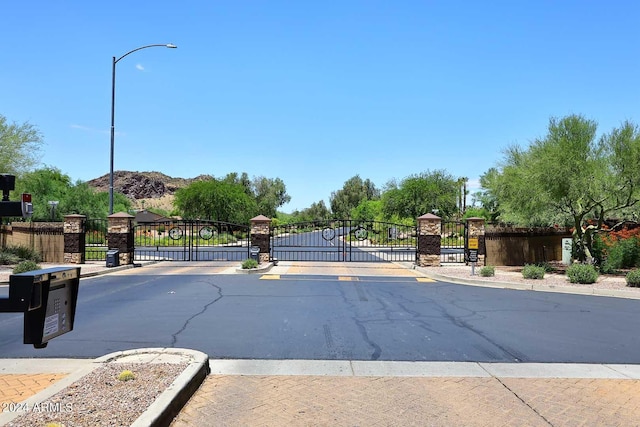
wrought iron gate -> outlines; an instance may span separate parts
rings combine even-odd
[[[415,262],[416,258],[417,229],[415,225],[407,225],[373,221],[339,220],[324,220],[318,221],[290,224],[271,227],[271,255],[273,259],[291,261],[338,261],[361,262],[407,261]]]
[[[214,221],[192,220],[138,223],[134,228],[134,242],[135,249],[134,260],[164,260],[187,261],[242,261],[249,258],[250,241],[250,226]]]
[[[86,219],[84,224],[85,232],[85,259],[88,261],[106,260],[106,253],[108,249],[107,241],[108,219]]]
[[[441,263],[464,263],[466,254],[467,228],[465,222],[453,221],[443,221],[441,224]]]

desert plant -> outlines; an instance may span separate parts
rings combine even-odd
[[[41,268],[35,261],[29,260],[25,260],[27,261],[22,261],[17,264],[14,268],[13,270],[13,274],[17,274],[30,271],[37,270]]]
[[[545,272],[545,268],[537,265],[528,264],[524,266],[522,272],[524,279],[543,279]]]
[[[249,269],[256,268],[258,267],[258,263],[256,260],[252,259],[246,259],[242,264],[242,269]]]
[[[598,272],[594,266],[590,264],[573,264],[567,269],[566,273],[571,283],[590,284],[595,283],[598,277]]]
[[[640,243],[637,238],[629,238],[627,239],[617,241],[608,251],[605,263],[610,265],[612,269],[629,268],[636,266],[640,266]]]
[[[37,262],[41,262],[41,255],[36,251],[28,247],[24,246],[10,246],[6,248],[5,247],[4,252],[10,253],[15,255],[22,260],[31,260]]]
[[[129,370],[124,370],[117,377],[119,381],[129,381],[135,379],[135,376],[133,372]]]
[[[485,277],[493,277],[495,274],[495,267],[493,266],[483,266],[480,270],[480,276]]]
[[[640,271],[639,269],[635,269],[628,272],[625,278],[626,280],[627,286],[634,287],[640,287]]]
[[[0,264],[3,265],[16,264],[20,262],[20,258],[16,255],[12,253],[6,252],[2,251],[4,252],[0,252]]]
[[[544,269],[545,273],[551,273],[555,271],[556,271],[556,269],[553,265],[548,262],[539,262],[535,264],[535,265]]]
[[[616,274],[618,270],[613,266],[609,260],[605,259],[599,266],[599,272],[602,274]]]

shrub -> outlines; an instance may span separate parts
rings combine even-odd
[[[0,252],[0,264],[5,265],[12,264],[16,264],[20,262],[20,258],[16,255],[12,253],[6,252]]]
[[[252,259],[246,259],[242,264],[242,269],[247,269],[256,268],[258,267],[258,263],[256,260]]]
[[[637,238],[629,238],[627,239],[617,241],[608,251],[608,255],[604,264],[610,265],[612,269],[630,268],[640,265],[640,246]]]
[[[495,267],[491,266],[483,266],[480,270],[480,275],[483,277],[491,277],[495,275]]]
[[[605,259],[599,267],[598,269],[601,274],[616,274],[618,271],[609,261]]]
[[[30,271],[37,270],[41,268],[35,261],[29,260],[25,260],[27,261],[22,261],[17,264],[14,268],[13,270],[13,274],[17,274]]]
[[[636,269],[628,272],[625,278],[627,283],[627,286],[634,287],[640,287],[640,270]]]
[[[593,265],[589,264],[573,264],[567,269],[566,273],[571,283],[590,284],[595,283],[598,277],[598,273],[596,269]]]
[[[8,247],[3,251],[9,253],[16,255],[19,259],[24,260],[31,260],[37,263],[41,261],[41,255],[36,251],[28,247],[24,246],[11,246],[13,247]]]
[[[529,265],[525,265],[522,271],[523,277],[526,279],[543,279],[544,277],[545,272],[545,268],[540,266],[527,264]]]
[[[545,273],[551,273],[557,270],[556,269],[554,266],[547,262],[539,262],[535,264],[535,265],[544,269]]]

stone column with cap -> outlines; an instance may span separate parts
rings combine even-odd
[[[108,233],[107,235],[108,249],[117,249],[119,252],[119,265],[133,264],[134,260],[134,233],[133,222],[134,216],[128,214],[123,212],[119,212],[108,216]]]
[[[73,264],[84,264],[85,262],[86,234],[85,225],[86,216],[75,214],[64,216],[63,232],[64,234],[64,247],[63,262]]]
[[[433,214],[426,214],[417,218],[418,224],[418,238],[416,264],[421,267],[440,267],[441,241],[441,218]]]
[[[251,245],[256,246],[260,248],[259,259],[259,263],[268,263],[270,260],[270,231],[271,219],[263,215],[259,215],[250,220],[251,226]]]
[[[485,265],[486,256],[485,245],[485,222],[484,218],[475,217],[467,218],[467,238],[474,238],[478,239],[478,259],[477,264],[481,266]]]

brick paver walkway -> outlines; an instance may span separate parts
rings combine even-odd
[[[273,376],[238,376],[210,375],[171,425],[175,427],[199,425],[245,426],[501,426],[640,426],[640,381],[636,380],[451,378],[381,377]]]
[[[58,373],[56,374],[4,374],[0,375],[0,403],[5,410],[5,406],[10,403],[17,403],[25,400],[43,390],[68,375]]]

